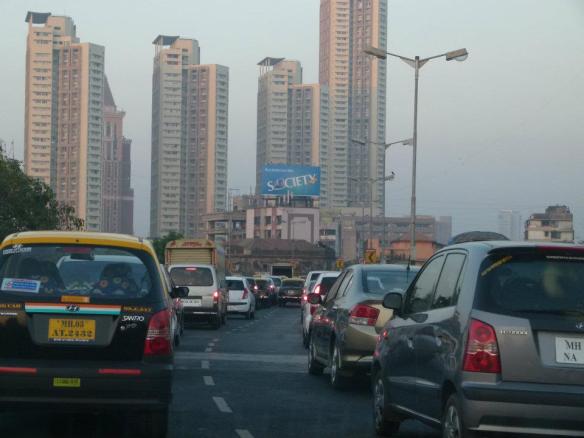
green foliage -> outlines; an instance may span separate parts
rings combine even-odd
[[[57,201],[54,193],[47,184],[24,175],[18,161],[4,157],[0,151],[0,241],[10,234],[16,232],[38,230],[78,230],[83,228],[84,221],[76,217],[73,207],[65,205],[60,205]]]
[[[152,244],[154,248],[160,263],[164,263],[164,255],[166,244],[173,240],[183,239],[183,235],[174,231],[172,231],[163,237],[152,239]]]

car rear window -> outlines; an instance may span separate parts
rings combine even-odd
[[[366,270],[363,277],[364,287],[364,292],[377,295],[384,295],[390,292],[399,292],[403,293],[409,286],[417,273],[412,270]]]
[[[268,287],[268,283],[267,280],[263,280],[259,279],[261,280],[255,280],[255,282],[259,288],[266,288]]]
[[[227,279],[226,282],[228,288],[234,290],[242,290],[245,288],[244,284],[242,280],[231,279]]]
[[[555,252],[541,252],[535,253],[514,253],[493,255],[486,258],[481,267],[479,274],[477,294],[475,300],[475,307],[481,310],[497,313],[513,314],[530,313],[563,313],[584,312],[584,253],[574,254]]]
[[[272,280],[277,287],[281,286],[282,282],[282,280],[276,277],[272,277]]]
[[[336,280],[337,280],[338,276],[328,276],[322,278],[320,284],[320,294],[322,295],[326,295]]]
[[[317,280],[321,273],[322,272],[314,272],[310,274],[309,280],[310,282],[315,281]]]
[[[170,270],[170,275],[176,286],[212,286],[214,283],[213,275],[210,268],[202,267],[175,267]]]
[[[283,287],[291,287],[302,288],[304,284],[304,282],[303,281],[291,280],[284,280],[282,284]]]
[[[4,249],[0,258],[0,295],[5,294],[33,297],[59,297],[65,295],[80,295],[94,298],[147,300],[155,291],[160,290],[160,280],[154,259],[145,252],[126,249],[85,245],[37,245],[25,246],[19,245],[14,247]]]

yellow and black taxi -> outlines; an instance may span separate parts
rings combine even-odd
[[[130,419],[135,420],[138,435],[166,436],[173,369],[173,309],[172,298],[186,295],[184,288],[170,288],[163,280],[155,253],[150,243],[135,237],[114,234],[79,232],[25,232],[8,236],[0,245],[0,408],[53,408],[57,409],[124,410]]]

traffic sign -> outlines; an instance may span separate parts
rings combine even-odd
[[[379,259],[377,255],[377,251],[374,249],[370,249],[365,251],[365,259],[364,263],[367,264],[375,264],[379,262]]]
[[[339,270],[343,270],[345,265],[344,260],[345,259],[340,258],[336,260],[336,268]]]

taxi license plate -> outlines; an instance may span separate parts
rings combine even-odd
[[[53,378],[53,386],[56,387],[79,388],[80,386],[80,382],[81,384],[80,378],[68,378],[57,377]]]
[[[48,334],[48,340],[52,342],[90,342],[95,341],[95,320],[79,319],[53,319],[49,319]]]
[[[573,364],[584,365],[584,337],[556,337],[556,362],[558,363]]]
[[[182,300],[184,305],[194,306],[198,307],[202,306],[202,300],[200,299],[184,299]]]

